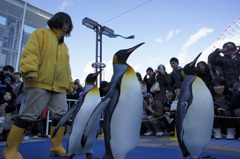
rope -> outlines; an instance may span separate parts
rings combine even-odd
[[[171,115],[172,114],[168,115],[164,115],[160,117],[148,120],[142,120],[142,122],[144,122],[156,120],[164,118]]]
[[[214,115],[214,117],[219,118],[233,119],[240,119],[240,117],[234,117],[224,116],[220,116]],[[168,116],[171,116],[169,115],[163,115],[163,116],[156,118],[148,120],[142,120],[142,122],[146,122],[160,119],[164,118]]]
[[[230,119],[228,118],[233,119],[240,119],[240,117],[235,117],[223,116],[219,116],[215,115],[214,117],[221,118],[226,118]]]
[[[145,122],[152,121],[164,118],[171,115],[172,114],[168,115],[164,115],[160,117],[148,120],[142,120],[142,122]],[[224,116],[220,116],[214,115],[214,117],[219,118],[234,119],[240,119],[240,117],[234,117]],[[4,122],[14,122],[11,120],[1,120]],[[42,118],[35,121],[40,121],[45,119],[48,117],[44,117],[46,118]]]
[[[102,23],[102,25],[111,21],[123,15],[136,9],[152,1],[153,0],[149,0],[139,5],[134,7],[134,8],[128,10],[112,18]]]

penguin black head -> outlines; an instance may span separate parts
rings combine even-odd
[[[141,43],[131,48],[123,50],[120,50],[116,53],[115,54],[113,60],[114,63],[125,64],[126,64],[126,62],[129,56],[132,52],[143,44],[145,44],[143,43],[145,42]]]
[[[92,73],[87,76],[85,82],[85,84],[94,84],[94,83],[96,80],[98,75],[102,70],[99,71],[95,73]]]
[[[192,62],[184,66],[183,71],[183,75],[194,75],[195,73],[195,65],[198,59],[202,53],[202,51]]]

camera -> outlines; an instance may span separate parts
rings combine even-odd
[[[149,100],[150,97],[145,97],[144,100],[146,101],[146,105],[150,105]]]
[[[164,72],[164,70],[163,66],[160,66],[160,71],[163,72]]]

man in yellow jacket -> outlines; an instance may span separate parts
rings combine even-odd
[[[73,87],[73,84],[71,76],[71,71],[69,61],[69,56],[68,49],[64,41],[64,36],[70,36],[73,27],[71,18],[67,13],[59,12],[54,15],[48,22],[49,29],[40,28],[33,32],[28,41],[22,53],[20,61],[20,72],[25,83],[27,98],[26,106],[20,115],[15,120],[10,132],[4,149],[2,154],[5,159],[23,159],[22,155],[18,152],[18,148],[24,136],[24,132],[27,126],[38,118],[46,106],[50,111],[53,119],[50,134],[52,134],[58,122],[67,111],[66,95],[66,91],[72,91]],[[64,126],[58,132],[54,138],[51,137],[51,141],[52,145],[50,150],[50,154],[62,157],[66,156],[66,152],[62,145],[62,140],[64,132]]]

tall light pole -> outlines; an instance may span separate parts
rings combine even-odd
[[[95,63],[92,64],[92,68],[93,66],[96,70],[96,72],[101,69],[105,67],[107,66],[103,63],[102,62],[102,34],[105,33],[110,34],[114,34],[114,30],[111,29],[105,26],[102,26],[95,21],[90,19],[86,17],[82,20],[82,24],[91,29],[92,29],[96,31],[96,58]],[[101,71],[99,80],[101,83],[102,79],[102,73]],[[96,85],[98,85],[98,81],[96,81]],[[98,51],[99,49],[100,54],[99,56]],[[100,48],[98,47],[100,44]],[[99,57],[99,61],[98,59]]]

